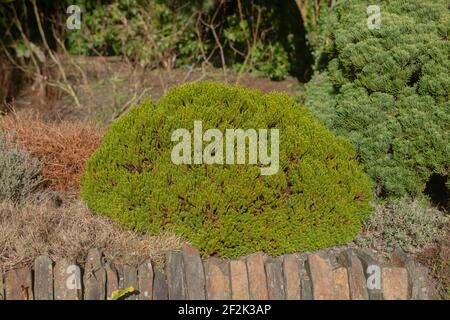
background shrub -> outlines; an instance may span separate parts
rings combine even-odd
[[[310,56],[299,58],[303,54],[308,54],[305,33],[300,12],[294,1],[249,0],[229,1],[210,0],[206,1],[196,0],[79,0],[75,3],[82,9],[82,29],[68,30],[65,25],[68,16],[66,10],[74,1],[64,0],[58,2],[36,1],[36,8],[39,12],[50,49],[57,51],[65,51],[57,42],[63,43],[69,53],[79,55],[121,56],[127,60],[149,68],[163,67],[169,69],[180,66],[199,67],[208,65],[232,67],[244,72],[256,72],[275,79],[282,79],[292,75],[303,79],[305,69],[309,69],[311,61]],[[37,26],[32,3],[26,0],[0,1],[0,43],[5,46],[0,49],[22,64],[33,57],[39,60],[35,52],[45,53]]]
[[[390,200],[376,206],[374,214],[365,222],[360,236],[356,238],[356,242],[362,245],[371,247],[378,250],[390,252],[397,248],[402,248],[405,252],[416,253],[444,234],[446,225],[449,221],[447,216],[437,209],[430,206],[426,198],[422,197],[412,200],[407,198]]]
[[[9,200],[15,202],[19,202],[30,196],[38,187],[42,181],[40,174],[41,172],[41,166],[37,159],[31,158],[27,152],[19,149],[7,143],[5,139],[0,135],[0,201],[5,200]]]
[[[163,0],[127,0],[105,1],[100,4],[96,1],[84,0],[79,2],[83,10],[83,28],[67,33],[68,49],[75,54],[92,55],[98,54],[123,56],[148,67],[156,67],[163,66],[169,69],[176,66],[189,65],[193,66],[211,62],[214,66],[230,66],[237,70],[256,72],[272,79],[283,79],[290,75],[303,76],[302,72],[305,66],[299,67],[304,62],[292,63],[298,58],[298,54],[306,45],[299,11],[294,1],[280,2],[275,3],[269,0],[252,1],[248,0],[233,1]]]
[[[127,227],[155,234],[168,230],[183,235],[206,254],[216,254],[227,257],[237,256],[260,250],[272,255],[321,248],[347,242],[354,237],[371,210],[370,202],[372,197],[371,182],[357,163],[353,149],[349,143],[335,137],[304,108],[298,105],[284,93],[263,94],[258,91],[211,82],[189,84],[171,89],[156,106],[149,100],[115,122],[103,139],[100,147],[88,162],[81,183],[81,195],[90,207]],[[273,176],[260,176],[259,167],[254,165],[175,165],[171,163],[171,151],[175,143],[170,140],[174,129],[186,128],[192,132],[194,120],[202,120],[204,130],[215,127],[224,132],[226,128],[278,128],[280,132],[280,170]]]
[[[431,175],[435,174],[448,177],[450,162],[450,105],[449,101],[450,71],[449,48],[450,14],[445,0],[431,1],[378,1],[381,11],[381,29],[368,30],[366,7],[372,3],[367,1],[351,0],[338,2],[327,15],[321,35],[315,38],[324,40],[315,52],[316,62],[316,74],[308,85],[304,103],[332,130],[339,135],[349,138],[354,144],[360,159],[366,164],[368,174],[377,182],[379,194],[401,196],[422,193]]]
[[[41,117],[22,112],[18,114],[8,116],[0,119],[0,132],[3,132],[8,141],[13,142],[19,145],[29,152],[34,157],[40,160],[42,164],[42,175],[50,189],[58,191],[79,191],[80,176],[83,172],[85,163],[94,151],[100,144],[100,140],[104,131],[91,123],[63,121],[58,123],[52,122],[45,122]]]

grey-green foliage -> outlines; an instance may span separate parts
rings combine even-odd
[[[10,200],[15,202],[19,202],[28,197],[37,189],[42,182],[41,173],[41,165],[39,161],[31,157],[28,152],[17,148],[8,143],[0,136],[0,200]]]
[[[359,158],[366,166],[367,172],[378,185],[379,194],[391,196],[414,196],[422,193],[431,175],[436,174],[447,176],[450,163],[450,61],[448,57],[450,46],[448,39],[450,31],[450,13],[445,0],[426,1],[420,0],[408,0],[377,1],[381,15],[381,28],[370,30],[367,26],[367,7],[373,2],[358,0],[338,1],[326,17],[322,34],[317,39],[323,41],[315,52],[316,62],[316,71],[312,80],[308,83],[304,103],[334,132],[351,140],[357,149]]]
[[[392,251],[397,248],[402,248],[405,252],[416,253],[444,233],[445,226],[449,220],[447,216],[436,208],[430,206],[428,201],[424,196],[413,200],[406,198],[390,200],[378,205],[370,219],[365,222],[361,233],[356,239],[356,243],[363,246],[367,246],[382,251]]]

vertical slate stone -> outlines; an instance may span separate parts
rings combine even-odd
[[[186,292],[188,300],[205,300],[205,275],[203,266],[201,258],[198,250],[190,245],[184,244],[182,249],[183,263],[185,276],[186,286]]]
[[[436,290],[428,273],[428,269],[425,267],[417,263],[411,258],[401,249],[396,249],[393,253],[392,258],[392,262],[394,266],[403,267],[407,269],[408,275],[408,295],[411,300],[435,300],[440,298],[439,294]]]
[[[410,300],[438,300],[441,298],[436,288],[427,268],[423,266],[417,264],[414,268],[414,273],[411,273],[413,277],[412,285],[412,289],[410,295]]]
[[[68,260],[64,259],[56,262],[54,270],[54,294],[55,300],[81,300],[82,296],[82,286],[81,271],[79,267]]]
[[[35,300],[54,300],[53,270],[53,261],[47,256],[40,256],[35,259],[34,265],[34,296]]]
[[[286,294],[286,300],[300,300],[301,296],[301,288],[300,271],[299,264],[300,262],[296,254],[287,254],[289,255],[284,255],[283,260],[283,268],[284,282]]]
[[[166,255],[166,272],[168,288],[169,296],[169,300],[186,300],[186,291],[184,273],[183,258],[181,252],[171,252]]]
[[[307,279],[302,279],[301,282],[301,300],[313,300],[312,285],[311,281],[308,277]]]
[[[132,287],[135,291],[126,295],[125,300],[136,300],[138,299],[139,291],[138,293],[139,288],[138,283],[138,273],[136,267],[128,265],[123,266],[123,287],[126,288]]]
[[[348,276],[350,295],[351,300],[368,300],[369,298],[366,283],[366,279],[365,274],[362,263],[354,251],[350,249],[343,252],[338,256],[338,260],[340,264],[348,269]]]
[[[249,284],[250,298],[252,300],[265,300],[269,299],[268,294],[267,282],[264,263],[265,261],[265,256],[261,253],[256,253],[247,257],[247,267]]]
[[[299,264],[300,282],[301,300],[313,300],[312,285],[311,280],[307,271],[306,264],[305,259],[306,261],[306,256],[302,254],[299,258]]]
[[[285,300],[285,292],[283,275],[282,268],[282,260],[279,258],[273,258],[269,257],[265,262],[265,266],[267,281],[269,300]]]
[[[384,267],[382,270],[382,280],[383,296],[385,300],[406,300],[409,298],[408,285],[408,274],[406,268],[398,267]]]
[[[245,260],[234,260],[230,262],[230,276],[231,282],[232,300],[249,300],[250,298],[248,278],[247,270],[247,266]]]
[[[31,269],[27,267],[23,267],[23,268],[12,270],[6,273],[5,282],[6,300],[33,300],[33,296],[32,277]]]
[[[330,262],[328,258],[318,253],[314,253],[309,255],[307,259],[307,267],[312,284],[312,288],[313,296],[314,300],[334,300],[334,281],[333,270]]]
[[[409,292],[411,295],[412,289],[412,276],[414,275],[414,271],[415,265],[413,262],[403,250],[399,248],[396,248],[393,252],[391,258],[391,260],[392,266],[399,267],[403,267],[407,269],[410,280],[408,284],[409,288]]]
[[[2,272],[0,270],[0,301],[1,301],[6,299],[5,294],[5,293],[4,276]]]
[[[139,297],[140,300],[152,300],[153,298],[153,287],[154,275],[152,263],[150,259],[147,259],[146,261],[139,266],[138,272],[139,292],[140,292]]]
[[[160,270],[157,268],[153,269],[154,273],[153,292],[153,300],[166,300],[169,298],[168,293],[168,287],[166,277],[164,273]]]
[[[108,300],[112,296],[113,292],[119,290],[119,279],[117,271],[115,267],[112,263],[106,263],[105,265],[106,279],[106,295]]]
[[[95,249],[91,249],[88,253],[85,269],[84,277],[83,278],[85,291],[84,294],[84,300],[105,300],[106,296],[106,272],[103,266],[102,260],[102,256],[99,250]]]
[[[383,300],[383,294],[381,286],[381,265],[367,249],[357,249],[356,253],[362,264],[366,280],[366,284],[369,300]]]
[[[207,300],[227,300],[231,299],[231,288],[229,266],[229,262],[225,260],[221,260],[214,257],[209,259],[205,262],[206,280],[206,284]]]
[[[124,281],[123,270],[123,266],[121,265],[117,265],[115,266],[117,271],[118,276],[118,280],[119,288],[120,289],[124,288]]]
[[[348,272],[347,268],[343,267],[339,267],[339,268],[333,270],[334,276],[334,299],[337,300],[350,300],[350,292],[348,280]]]

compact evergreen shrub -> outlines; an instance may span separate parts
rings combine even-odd
[[[355,146],[360,159],[366,164],[367,172],[378,183],[380,194],[397,196],[418,194],[423,191],[429,178],[433,173],[448,176],[450,161],[450,107],[449,100],[450,78],[449,42],[450,18],[447,0],[431,1],[411,0],[377,1],[381,15],[381,29],[368,30],[366,9],[373,2],[356,0],[340,1],[330,10],[323,29],[325,33],[318,38],[324,41],[316,53],[316,72],[312,80],[307,86],[306,98],[302,101],[334,132],[351,140]]]
[[[394,199],[390,199],[379,204],[375,207],[374,214],[363,224],[363,232],[355,239],[357,244],[375,249],[379,251],[390,252],[398,248],[402,248],[405,252],[416,253],[442,236],[445,232],[445,228],[450,218],[436,208],[429,205],[429,200],[422,196],[412,200],[408,198]]]
[[[38,160],[32,158],[28,153],[9,144],[4,138],[0,136],[0,201],[4,201],[7,200],[15,202],[19,202],[27,198],[35,191],[42,182],[41,173],[41,165]]]
[[[183,235],[206,254],[216,254],[226,257],[233,257],[261,250],[273,255],[305,250],[317,249],[347,242],[356,235],[362,222],[371,212],[372,185],[370,180],[358,164],[351,144],[336,137],[314,118],[306,108],[298,105],[284,93],[263,94],[259,91],[211,82],[203,82],[198,84],[187,84],[170,90],[157,105],[147,101],[116,121],[103,139],[100,147],[87,163],[85,172],[81,180],[81,194],[90,208],[113,219],[126,227],[155,234],[168,230]],[[279,128],[280,141],[279,152],[280,163],[278,173],[271,175],[261,175],[259,165],[201,164],[173,164],[171,160],[172,149],[178,143],[171,141],[173,130],[186,127],[192,134],[195,120],[202,121],[204,131],[214,127],[225,133],[225,129]]]

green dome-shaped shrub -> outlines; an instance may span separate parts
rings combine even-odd
[[[217,254],[224,257],[233,257],[259,251],[275,255],[291,252],[316,249],[344,243],[352,239],[357,233],[363,220],[367,218],[371,210],[372,184],[355,159],[355,154],[350,143],[336,137],[314,118],[307,109],[298,105],[284,93],[263,94],[258,91],[211,82],[197,84],[188,84],[173,89],[165,95],[157,105],[147,101],[115,122],[104,138],[100,147],[88,162],[82,181],[81,195],[92,209],[111,218],[126,227],[155,234],[168,230],[181,234],[207,254]],[[269,129],[268,147],[271,152],[271,129],[279,129],[279,171],[271,175],[261,175],[262,164],[174,164],[171,157],[172,151],[179,142],[171,140],[174,130],[185,128],[192,134],[192,145],[194,142],[194,121],[202,121],[203,133],[208,129],[216,128],[225,134],[226,129]],[[203,142],[203,150],[211,142]]]

